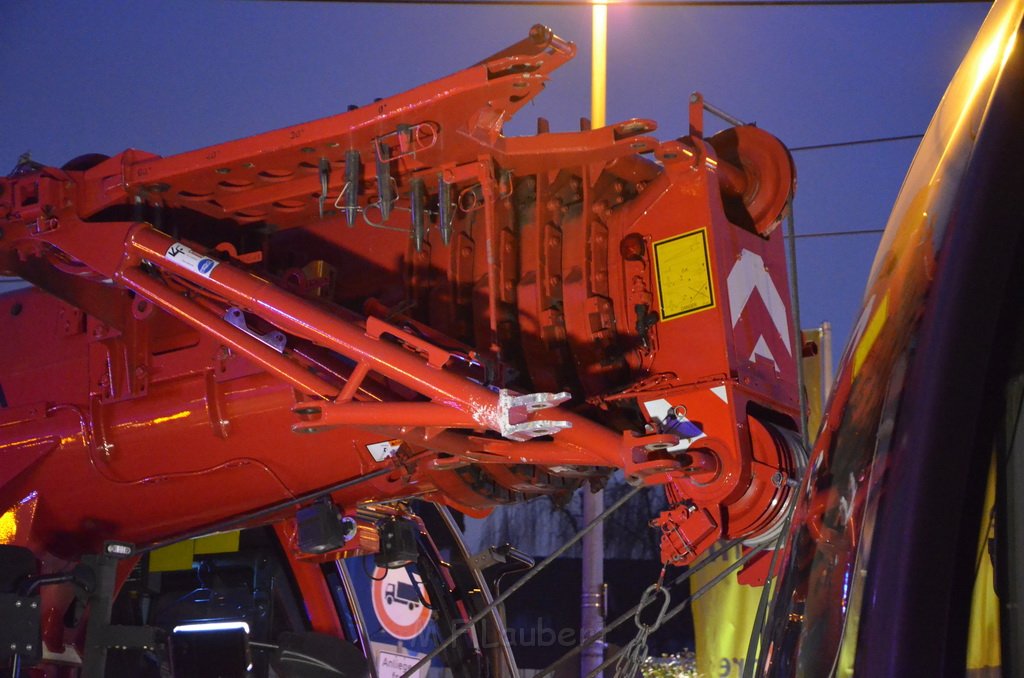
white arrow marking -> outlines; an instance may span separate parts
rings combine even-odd
[[[788,352],[792,356],[792,351],[785,304],[774,284],[761,256],[745,249],[741,251],[740,257],[729,274],[727,284],[732,323],[734,328],[742,312],[748,303],[755,289],[758,291],[780,336]],[[763,354],[755,346],[755,354]],[[758,346],[764,342],[763,336]],[[770,354],[766,346],[764,350]]]
[[[647,401],[643,403],[651,418],[663,424],[667,421],[673,411],[672,406],[666,399],[656,399],[658,400]],[[670,452],[684,450],[691,446],[693,442],[707,435],[702,431],[700,431],[691,438],[681,436],[678,444],[665,450]],[[684,416],[680,416],[676,420],[681,428],[685,430],[690,427],[696,428],[689,419]]]
[[[371,444],[365,446],[375,461],[380,462],[395,455],[401,446],[402,442],[400,439]]]
[[[727,388],[724,385],[720,386],[712,387],[710,390],[725,403],[728,404]]]
[[[763,335],[760,335],[758,340],[750,356],[749,361],[752,362],[756,362],[756,356],[761,356],[771,361],[774,367],[776,372],[781,372],[776,361],[767,344]]]

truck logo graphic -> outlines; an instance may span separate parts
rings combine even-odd
[[[401,581],[387,583],[385,587],[385,600],[388,605],[396,603],[407,605],[410,610],[414,610],[420,605],[418,592],[416,587],[412,584]]]

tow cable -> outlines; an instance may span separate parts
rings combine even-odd
[[[471,629],[481,620],[560,556],[564,553],[638,493],[643,486],[635,486],[628,492],[589,523],[568,541],[553,552],[539,564],[493,601],[474,615],[442,643],[402,674],[400,678],[409,678],[417,673],[420,668],[426,665]]]

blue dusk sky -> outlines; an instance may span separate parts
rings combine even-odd
[[[584,7],[474,7],[234,0],[221,2],[7,1],[0,8],[0,171],[9,172],[23,151],[42,163],[58,165],[87,151],[114,154],[130,147],[168,155],[342,112],[348,104],[364,104],[452,73],[524,37],[533,23],[544,23],[579,46],[578,58],[554,74],[549,87],[506,128],[506,134],[530,134],[537,116],[549,118],[553,132],[577,129],[579,117],[589,115],[591,9]],[[923,133],[948,82],[988,10],[988,4],[820,7],[699,8],[631,6],[609,7],[608,123],[638,116],[657,120],[661,139],[686,133],[688,93],[699,89],[709,102],[778,136],[791,147]],[[799,178],[795,209],[797,234],[882,228],[916,148],[916,140],[795,153]],[[832,321],[838,355],[852,327],[879,235],[799,239],[797,252],[803,326]]]

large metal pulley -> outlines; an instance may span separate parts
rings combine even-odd
[[[725,129],[707,140],[719,157],[719,180],[722,190],[726,214],[733,223],[764,236],[770,235],[781,221],[795,188],[796,176],[795,166],[787,149],[778,139],[756,127],[747,125]]]

